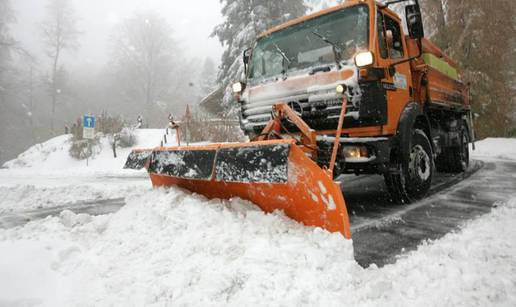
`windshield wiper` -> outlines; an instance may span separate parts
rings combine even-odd
[[[342,60],[340,54],[342,51],[342,49],[336,44],[338,43],[333,42],[322,35],[315,31],[310,32],[319,38],[323,41],[332,46],[332,49],[337,67],[339,69],[341,69],[340,61]]]
[[[329,66],[322,66],[324,67],[319,67],[312,69],[309,73],[309,75],[313,75],[319,72],[327,72],[331,71],[331,67]]]
[[[284,52],[277,44],[274,43],[272,44],[277,51],[283,58],[284,60],[283,75],[286,80],[287,77],[287,72],[289,68],[289,66],[291,62]]]

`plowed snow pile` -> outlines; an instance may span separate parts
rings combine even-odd
[[[516,198],[507,203],[500,203],[492,213],[468,223],[460,230],[434,242],[427,242],[392,265],[364,269],[353,260],[353,244],[339,235],[299,225],[278,213],[267,215],[243,200],[222,201],[205,199],[178,189],[154,190],[147,187],[127,193],[126,206],[114,214],[97,217],[64,211],[57,217],[50,217],[11,229],[0,229],[0,306],[256,306],[282,305],[287,306],[490,306],[516,306]],[[28,192],[37,202],[47,198],[68,197],[68,190],[74,186],[73,180],[55,177],[52,186],[53,191],[37,201],[37,192]],[[516,140],[503,140],[506,149],[515,148]],[[18,186],[0,182],[7,194]],[[106,190],[113,188],[105,177],[98,177],[99,184],[106,184]],[[502,148],[496,148],[495,159],[504,154]],[[32,169],[33,174],[45,175],[44,171]],[[23,192],[18,191],[19,199],[23,202]],[[0,199],[0,209],[6,203]],[[477,144],[482,149],[484,141]]]
[[[266,215],[243,201],[224,203],[187,195],[178,190],[149,192],[130,199],[127,206],[111,216],[94,217],[64,212],[58,217],[30,223],[26,227],[0,231],[0,294],[0,305],[12,306],[18,304],[56,306],[141,306],[191,305],[202,306],[306,305],[332,306],[351,305],[402,306],[427,305],[462,306],[516,305],[516,245],[515,238],[516,200],[497,209],[490,215],[469,224],[460,233],[448,235],[435,243],[424,245],[395,264],[380,268],[363,269],[353,259],[351,242],[345,240],[339,235],[301,226],[279,215]]]

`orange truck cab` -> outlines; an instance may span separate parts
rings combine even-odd
[[[271,29],[260,36],[252,47],[244,52],[244,62],[246,69],[246,80],[235,84],[233,90],[241,108],[240,117],[241,128],[252,139],[258,137],[273,115],[272,106],[278,103],[287,103],[317,134],[317,165],[328,166],[332,144],[335,138],[343,101],[347,101],[346,110],[334,174],[382,174],[394,201],[407,202],[424,197],[430,188],[434,170],[446,172],[462,172],[469,166],[469,143],[473,141],[468,86],[463,83],[457,65],[438,48],[425,38],[418,1],[406,5],[404,21],[389,8],[390,4],[409,1],[393,1],[381,4],[373,0],[352,0],[340,5],[293,20]],[[296,126],[286,120],[282,124],[282,133],[296,138]],[[407,34],[402,22],[406,22]]]

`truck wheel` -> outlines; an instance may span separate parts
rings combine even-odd
[[[436,167],[439,172],[458,173],[466,171],[469,166],[469,137],[466,125],[463,121],[461,128],[459,139],[460,139],[460,144],[456,146],[446,148],[442,154],[437,158],[436,163]]]
[[[394,161],[395,169],[384,175],[387,187],[394,202],[401,203],[408,203],[423,198],[430,189],[433,175],[433,169],[434,165],[431,144],[424,132],[416,128],[412,135],[412,140],[408,155],[408,161]]]

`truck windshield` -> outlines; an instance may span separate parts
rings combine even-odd
[[[252,54],[249,77],[251,82],[260,82],[272,78],[286,77],[290,74],[322,67],[338,66],[337,61],[345,65],[350,62],[355,54],[360,51],[368,50],[368,24],[369,20],[368,7],[364,5],[358,5],[349,8],[318,17],[271,34],[258,40]]]

